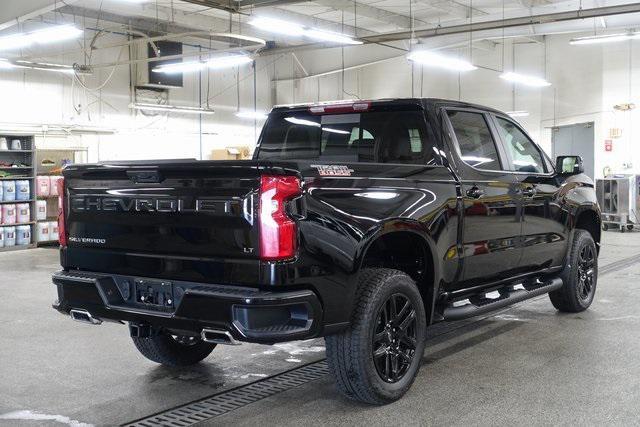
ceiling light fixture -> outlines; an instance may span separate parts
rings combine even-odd
[[[294,37],[305,37],[316,40],[330,43],[343,44],[350,44],[354,45],[363,43],[344,34],[321,30],[316,28],[305,27],[298,24],[278,19],[263,17],[257,17],[248,22],[249,24],[261,30],[268,32]]]
[[[214,110],[205,108],[195,107],[188,107],[165,105],[156,104],[140,103],[134,103],[130,104],[129,108],[137,110],[148,111],[172,112],[176,113],[199,114],[205,114],[207,115],[214,114]]]
[[[599,44],[619,42],[640,38],[640,33],[631,32],[627,33],[612,34],[602,35],[597,35],[593,36],[581,37],[571,39],[569,43],[572,45],[580,45]]]
[[[264,17],[257,17],[248,22],[249,24],[261,30],[268,32],[286,35],[287,36],[299,37],[303,35],[305,31],[303,26],[297,24],[282,20]]]
[[[442,55],[441,54],[426,50],[417,50],[408,54],[407,59],[414,62],[427,66],[442,68],[450,70],[462,72],[475,70],[478,69],[474,65],[467,61]]]
[[[267,113],[259,111],[256,111],[246,110],[244,111],[239,111],[235,113],[236,117],[246,119],[261,120],[265,120],[267,117]]]
[[[161,65],[156,67],[151,70],[156,73],[173,74],[179,74],[187,72],[193,72],[202,70],[206,67],[206,63],[199,61],[190,61],[186,62],[180,62]]]
[[[92,74],[92,70],[90,66],[57,64],[53,63],[36,62],[21,60],[12,60],[0,58],[0,69],[27,69],[62,73],[67,74],[74,74],[88,75]]]
[[[247,64],[253,61],[253,59],[246,55],[228,55],[226,56],[214,57],[210,59],[206,62],[207,67],[211,69],[220,69],[233,67]]]
[[[200,71],[206,68],[213,69],[218,69],[229,68],[250,63],[254,60],[246,55],[229,55],[223,56],[213,57],[205,61],[196,61],[180,62],[162,65],[154,68],[151,70],[154,72],[169,74],[176,74],[190,72]]]
[[[522,117],[527,117],[531,114],[527,111],[522,110],[518,110],[516,111],[512,111],[506,112],[506,114],[513,118]]]
[[[550,86],[551,83],[542,78],[511,72],[507,72],[500,75],[500,78],[515,83],[522,84],[527,86],[538,87],[543,87]]]
[[[0,37],[0,50],[14,50],[24,48],[36,44],[42,45],[77,38],[84,32],[72,25],[60,25],[31,32],[11,35],[10,36]]]

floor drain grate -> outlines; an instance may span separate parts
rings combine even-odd
[[[327,362],[323,360],[288,371],[260,381],[249,384],[191,403],[124,425],[130,427],[153,427],[157,426],[176,427],[183,427],[190,426],[232,411],[260,400],[326,376],[329,372]]]

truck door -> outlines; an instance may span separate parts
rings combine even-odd
[[[513,172],[518,182],[518,190],[522,197],[523,208],[522,237],[522,254],[521,267],[524,273],[562,265],[567,249],[568,240],[567,213],[557,201],[560,189],[554,175],[553,165],[542,151],[527,135],[517,123],[505,116],[495,115],[493,118],[507,157],[507,169]]]
[[[499,280],[514,274],[520,260],[521,214],[520,196],[517,191],[518,183],[514,175],[505,169],[503,147],[494,139],[495,129],[490,115],[480,110],[473,109],[447,108],[448,128],[452,145],[452,155],[460,182],[464,206],[461,258],[464,266],[463,279],[455,288],[465,288]]]

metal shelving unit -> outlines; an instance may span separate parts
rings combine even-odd
[[[35,178],[36,174],[35,159],[35,139],[33,134],[7,133],[0,131],[0,138],[6,138],[11,147],[11,141],[17,139],[21,141],[22,148],[18,150],[0,150],[0,162],[4,163],[0,167],[0,174],[8,174],[8,176],[0,175],[0,181],[13,180],[28,180],[30,185],[30,196],[28,200],[5,201],[0,201],[0,204],[13,204],[28,203],[30,207],[31,219],[29,222],[16,224],[0,224],[0,231],[5,227],[9,227],[25,225],[30,225],[31,229],[31,243],[27,245],[18,245],[0,248],[0,252],[12,251],[24,249],[28,249],[36,247],[35,240]],[[26,166],[12,167],[7,165],[20,164]]]

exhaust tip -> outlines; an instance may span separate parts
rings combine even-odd
[[[242,344],[232,336],[230,332],[223,330],[210,329],[204,328],[201,333],[201,337],[203,341],[211,343],[227,345],[239,345]]]
[[[100,325],[103,321],[92,316],[88,311],[79,309],[73,309],[70,311],[70,315],[73,320],[83,323],[95,325]]]

